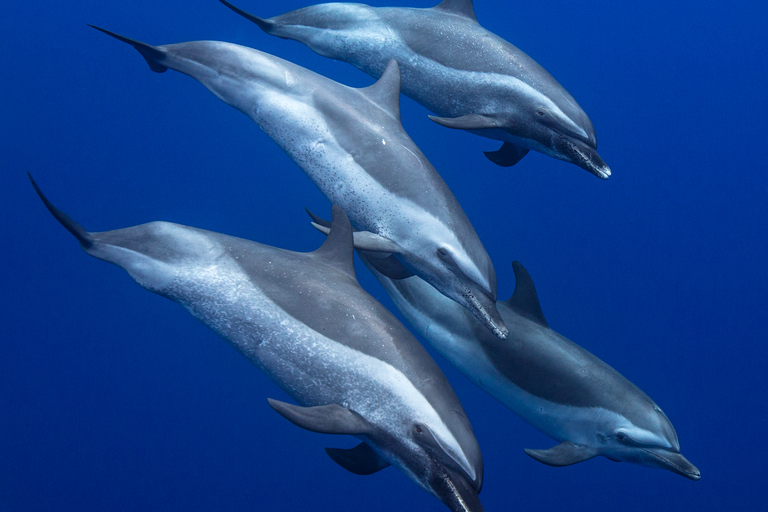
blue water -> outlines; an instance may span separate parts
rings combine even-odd
[[[290,424],[267,407],[266,398],[288,399],[263,374],[175,304],[140,289],[123,270],[83,255],[73,238],[47,214],[26,179],[29,169],[52,200],[92,232],[157,220],[173,221],[295,250],[313,250],[324,238],[310,227],[304,206],[328,216],[329,204],[297,167],[247,117],[223,104],[194,80],[176,73],[153,74],[133,49],[85,26],[89,22],[155,44],[210,38],[240,43],[286,58],[349,85],[365,86],[373,80],[350,66],[323,59],[298,43],[270,37],[213,0],[104,2],[79,0],[5,4],[0,22],[0,152],[2,156],[0,346],[0,510],[292,510],[335,511],[448,510],[392,468],[366,478],[349,474],[325,457],[323,446],[352,447],[354,439],[308,433]],[[614,172],[605,182],[574,166],[533,152],[511,170],[494,167],[480,152],[498,148],[495,142],[433,125],[422,107],[403,98],[403,125],[453,189],[495,261],[501,299],[513,292],[512,259],[520,260],[533,275],[549,325],[613,365],[657,401],[675,424],[684,454],[702,471],[702,481],[692,482],[671,473],[598,458],[569,468],[549,468],[525,456],[522,448],[546,448],[553,444],[439,360],[465,405],[484,453],[486,479],[481,498],[487,511],[526,510],[766,510],[763,471],[768,448],[766,314],[768,303],[768,175],[764,153],[768,108],[765,91],[768,8],[764,2],[476,1],[479,22],[518,46],[549,70],[576,98],[595,124],[601,155]],[[239,6],[268,17],[309,4],[308,0],[241,0]],[[391,306],[373,278],[361,267],[360,280],[369,291]],[[432,2],[382,0],[374,5],[430,6]]]

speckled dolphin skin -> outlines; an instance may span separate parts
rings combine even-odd
[[[517,286],[510,300],[498,302],[498,309],[510,330],[509,338],[502,343],[490,335],[473,318],[437,293],[417,276],[395,281],[376,271],[362,252],[362,259],[384,287],[399,309],[415,329],[444,357],[468,378],[531,425],[561,443],[547,450],[525,450],[528,455],[543,463],[555,466],[571,465],[601,455],[615,461],[622,461],[668,470],[694,480],[700,480],[700,471],[682,455],[674,427],[659,406],[640,389],[600,359],[547,326],[530,276],[520,263],[513,262]]]
[[[400,122],[399,101],[400,77],[397,65],[393,60],[379,81],[367,88],[350,88],[289,62],[253,49],[223,42],[201,41],[155,47],[98,29],[136,47],[154,71],[161,72],[170,68],[195,78],[222,100],[246,114],[292,158],[322,191],[331,203],[342,207],[355,227],[364,232],[355,234],[355,247],[379,252],[387,256],[380,267],[392,277],[415,273],[470,311],[501,339],[508,332],[495,308],[496,278],[492,263],[463,209],[440,176],[405,132]]]
[[[546,70],[518,48],[480,26],[475,16],[472,0],[446,0],[432,8],[375,7],[354,3],[332,3],[310,6],[267,19],[256,17],[224,0],[219,1],[254,22],[265,32],[283,38],[299,41],[321,55],[346,62],[375,77],[381,76],[389,59],[396,59],[402,70],[402,92],[440,116],[431,118],[443,126],[466,130],[479,135],[504,142],[500,150],[485,153],[491,161],[502,166],[512,166],[532,150],[572,163],[603,179],[610,177],[611,171],[598,154],[595,132],[590,119],[573,98]]]
[[[467,418],[448,381],[426,351],[394,316],[359,286],[353,268],[352,228],[342,209],[334,207],[331,235],[318,250],[308,253],[293,252],[234,237],[166,222],[155,222],[107,232],[90,233],[50,203],[35,185],[36,190],[51,213],[75,236],[87,254],[122,267],[144,288],[178,303],[239,351],[301,405],[296,405],[270,400],[270,406],[293,423],[315,432],[354,435],[363,442],[354,449],[325,449],[334,461],[357,474],[371,474],[391,464],[456,512],[482,512],[477,494],[482,486],[483,468],[480,451]]]

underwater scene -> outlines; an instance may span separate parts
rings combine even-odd
[[[171,510],[495,511],[506,510],[766,510],[761,461],[768,455],[768,339],[763,326],[768,308],[768,171],[764,156],[768,7],[762,2],[505,2],[485,0],[378,0],[367,5],[289,0],[87,2],[14,2],[0,20],[3,53],[0,110],[2,269],[0,375],[0,511]]]

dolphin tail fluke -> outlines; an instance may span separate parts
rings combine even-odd
[[[241,9],[237,7],[225,0],[219,0],[221,3],[238,14],[249,20],[254,23],[266,33],[270,34],[275,24],[274,22],[266,19],[260,18]]]
[[[80,224],[76,222],[68,215],[53,205],[43,193],[29,172],[28,176],[36,192],[48,210],[53,216],[58,221],[75,237],[84,249],[90,248],[94,242],[93,236],[83,228]]]
[[[88,24],[93,28],[133,46],[144,58],[152,71],[159,73],[167,71],[168,67],[158,62],[165,58],[165,52],[158,48],[139,41],[134,40],[120,35],[100,27]]]
[[[391,465],[380,456],[366,443],[361,443],[355,447],[350,449],[326,448],[324,449],[331,459],[345,469],[357,475],[368,475],[373,474]]]

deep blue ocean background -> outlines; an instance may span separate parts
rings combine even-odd
[[[357,440],[309,433],[290,424],[267,407],[266,397],[288,398],[245,359],[178,306],[141,288],[121,269],[86,256],[41,205],[24,173],[30,170],[50,199],[91,231],[121,228],[155,220],[173,221],[295,250],[312,251],[324,238],[310,227],[304,206],[329,216],[330,205],[298,167],[245,116],[222,103],[193,79],[174,72],[153,74],[135,50],[86,26],[88,22],[155,45],[210,38],[243,44],[283,57],[349,85],[366,86],[374,81],[349,65],[321,58],[299,43],[270,37],[214,0],[110,2],[9,2],[0,18],[0,110],[2,289],[0,304],[0,510],[180,510],[442,511],[447,509],[392,468],[366,478],[347,473],[324,455],[323,446],[352,447]],[[426,110],[407,98],[402,99],[403,125],[455,192],[495,263],[501,299],[515,288],[510,261],[519,259],[531,272],[550,326],[607,361],[656,400],[675,424],[684,454],[703,472],[696,483],[670,473],[599,458],[567,468],[549,468],[525,456],[523,448],[547,448],[554,444],[438,359],[462,400],[484,453],[486,479],[481,498],[487,511],[538,510],[601,511],[768,510],[764,474],[768,445],[768,338],[764,329],[768,307],[768,170],[765,160],[768,68],[765,2],[571,1],[519,2],[476,0],[478,21],[532,56],[569,90],[595,123],[601,155],[614,172],[605,182],[577,167],[533,152],[510,170],[493,166],[480,151],[497,149],[499,143],[432,124]],[[239,7],[269,17],[310,4],[312,0],[239,0]],[[392,307],[378,283],[360,266],[359,279],[372,294]],[[380,0],[373,5],[432,6],[427,0]]]

